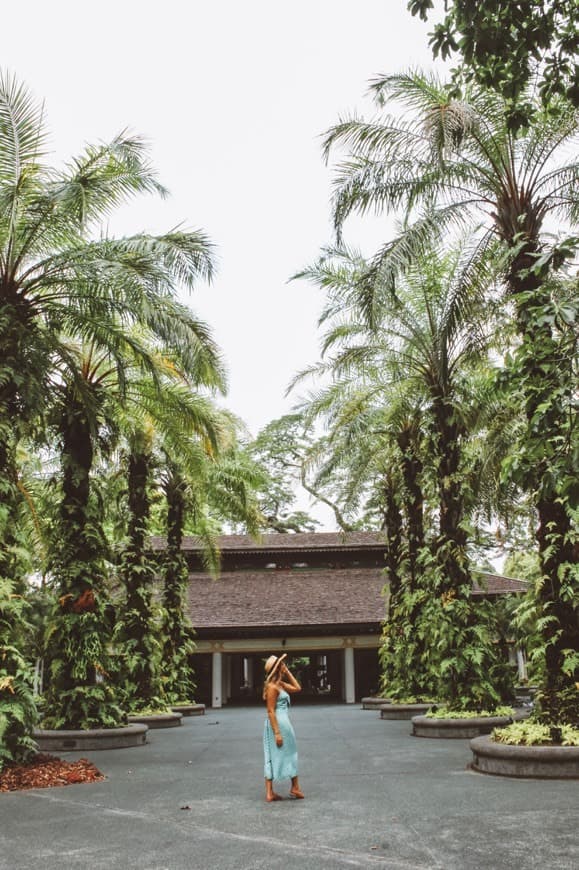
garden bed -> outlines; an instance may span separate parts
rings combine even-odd
[[[33,738],[40,752],[65,751],[105,750],[140,746],[146,743],[147,726],[142,724],[135,724],[118,728],[102,729],[68,730],[58,730],[36,729],[33,733]]]
[[[554,745],[544,746],[538,745],[534,746],[512,745],[496,742],[489,736],[481,736],[471,740],[470,745],[473,754],[472,769],[482,773],[508,777],[531,778],[579,779],[579,747]]]
[[[204,704],[176,704],[171,706],[171,710],[177,713],[181,713],[184,717],[205,715],[206,708]]]
[[[444,739],[471,739],[481,735],[490,734],[494,728],[506,726],[511,722],[511,718],[506,716],[475,716],[467,718],[435,718],[424,715],[412,716],[412,735],[418,737]]]
[[[380,709],[380,705],[391,703],[390,699],[383,697],[363,697],[361,700],[363,710],[373,710]]]
[[[0,792],[6,792],[29,789],[56,787],[61,787],[73,784],[104,781],[105,777],[94,764],[85,758],[72,762],[65,761],[48,754],[38,754],[27,763],[16,764],[8,763],[0,773]]]
[[[379,707],[381,719],[390,720],[410,720],[415,716],[426,713],[432,707],[432,703],[415,703],[409,704],[395,703],[391,702],[386,704],[384,703]]]
[[[182,724],[182,713],[170,712],[165,713],[134,715],[129,715],[128,718],[129,723],[134,724],[138,723],[146,725],[150,729],[157,729],[177,727]]]

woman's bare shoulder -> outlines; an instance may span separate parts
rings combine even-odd
[[[273,683],[269,683],[265,689],[265,698],[272,697],[276,697],[279,693],[280,689],[278,685]]]

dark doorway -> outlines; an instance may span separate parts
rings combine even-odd
[[[342,683],[343,679],[342,652],[338,650],[319,651],[313,652],[305,650],[288,654],[287,663],[302,686],[302,691],[292,697],[292,704],[333,702],[342,700]],[[262,703],[262,697],[265,655],[257,654],[230,654],[229,672],[230,676],[228,699],[223,699],[224,703],[239,705]]]
[[[195,681],[197,685],[195,693],[195,699],[197,703],[202,703],[209,707],[212,705],[212,653],[195,653],[192,658],[192,662],[195,673]]]
[[[379,693],[380,673],[380,668],[377,648],[366,650],[356,649],[354,652],[354,662],[356,693],[356,699],[357,701],[364,697],[377,695]]]

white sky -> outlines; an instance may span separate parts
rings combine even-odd
[[[79,151],[85,142],[108,139],[126,127],[150,140],[152,160],[172,196],[165,201],[145,197],[121,212],[109,226],[114,232],[163,231],[180,223],[205,230],[218,247],[218,275],[210,288],[200,286],[189,301],[196,313],[210,323],[226,357],[230,375],[228,406],[245,420],[252,432],[291,409],[293,400],[284,398],[284,390],[295,371],[318,359],[316,320],[321,301],[317,290],[303,282],[287,283],[289,276],[315,259],[320,246],[332,240],[329,201],[331,172],[321,160],[320,134],[351,109],[370,114],[373,106],[365,95],[368,79],[377,73],[400,71],[410,66],[433,67],[427,38],[428,26],[409,16],[405,0],[297,0],[283,5],[273,0],[209,0],[205,2],[106,0],[91,4],[72,0],[33,0],[28,4],[3,4],[0,64],[23,80],[45,104],[57,162]],[[386,238],[377,222],[354,221],[348,239],[370,252]]]

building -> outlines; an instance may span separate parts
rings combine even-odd
[[[218,540],[223,566],[218,580],[211,577],[204,568],[199,540],[187,537],[182,544],[190,569],[188,604],[190,618],[197,634],[196,668],[198,687],[197,699],[214,707],[261,698],[263,663],[268,654],[286,652],[295,665],[302,682],[304,697],[342,700],[349,704],[376,691],[379,684],[378,651],[382,622],[386,614],[384,563],[385,543],[380,533],[359,532],[346,533],[265,534],[259,543],[244,535],[223,536]],[[524,582],[494,575],[482,575],[472,595],[491,597],[524,591]],[[163,540],[154,539],[155,550],[163,547]]]

